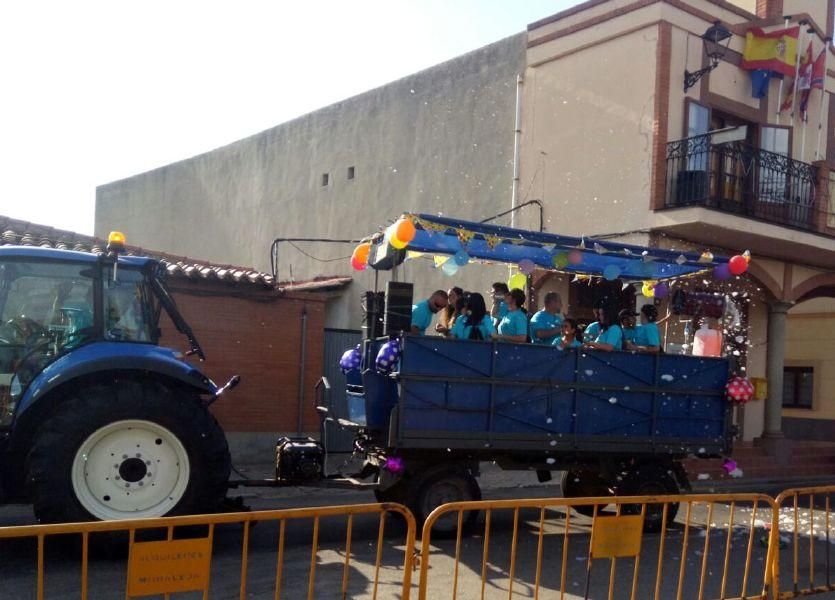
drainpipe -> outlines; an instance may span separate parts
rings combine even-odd
[[[516,227],[516,213],[515,209],[517,205],[520,176],[520,155],[521,123],[522,93],[522,88],[524,81],[523,75],[518,73],[516,83],[516,101],[515,120],[514,143],[513,166],[513,175],[511,197],[511,227]]]
[[[300,359],[299,378],[299,387],[297,413],[297,435],[301,436],[303,432],[303,416],[304,394],[304,383],[306,363],[306,343],[307,321],[308,317],[305,305],[302,310],[301,321]]]

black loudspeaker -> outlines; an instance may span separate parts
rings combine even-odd
[[[381,337],[383,333],[384,300],[385,296],[383,292],[378,292],[366,291],[362,297],[362,330],[364,339],[375,339]]]
[[[397,335],[404,331],[408,333],[411,329],[411,323],[413,299],[413,284],[409,283],[389,281],[386,285],[384,326],[385,335]]]

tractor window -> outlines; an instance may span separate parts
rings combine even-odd
[[[95,335],[93,315],[93,271],[89,266],[69,263],[51,263],[30,261],[9,261],[2,264],[0,287],[0,389],[9,384],[13,375],[17,375],[24,386],[45,366],[66,350],[76,347]]]
[[[110,276],[105,276],[104,305],[105,339],[113,341],[153,342],[152,325],[153,321],[152,308],[144,278],[141,272],[123,268],[118,270],[116,282],[112,278],[112,270]]]

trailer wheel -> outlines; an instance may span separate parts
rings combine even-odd
[[[647,496],[678,495],[680,491],[677,481],[667,468],[656,464],[643,464],[632,467],[627,473],[618,491],[619,495],[632,496]],[[659,504],[647,504],[644,520],[644,532],[657,532],[661,530],[663,523],[664,503]],[[667,503],[667,526],[675,520],[679,507],[679,503]],[[639,504],[623,504],[622,509],[622,514],[640,514],[643,506]]]
[[[39,429],[28,458],[28,476],[36,516],[40,522],[106,520],[207,512],[214,512],[222,503],[231,466],[227,443],[217,422],[194,394],[180,389],[173,389],[153,380],[126,379],[82,388],[60,404]]]
[[[611,488],[598,472],[586,469],[564,471],[561,481],[561,487],[564,498],[571,498],[602,497],[614,495]],[[582,505],[571,507],[579,514],[590,517],[594,516],[595,505]],[[597,506],[599,511],[604,506]]]
[[[420,528],[431,513],[441,505],[456,502],[477,501],[481,499],[481,492],[477,481],[468,470],[461,469],[446,469],[430,471],[409,483],[410,492],[406,497],[406,505],[411,509]],[[433,534],[437,537],[445,537],[457,534],[458,515],[456,511],[438,519],[433,526]],[[477,523],[479,511],[468,511],[463,514],[463,530],[469,530]]]

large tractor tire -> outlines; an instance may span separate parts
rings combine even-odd
[[[226,494],[231,462],[226,439],[218,423],[193,392],[152,380],[120,379],[79,388],[48,417],[38,431],[28,458],[28,478],[36,516],[42,523],[117,519],[214,512],[218,510]]]
[[[659,464],[645,463],[630,467],[617,494],[621,496],[653,496],[676,495],[681,493],[678,483],[671,469]],[[644,532],[659,532],[664,524],[664,504],[653,503],[646,505],[644,520]],[[679,503],[667,503],[666,525],[668,526],[674,522],[679,509]],[[634,504],[624,504],[621,511],[625,514],[640,514],[642,510],[642,505]]]
[[[421,528],[430,514],[439,506],[450,503],[476,501],[481,500],[481,490],[475,477],[466,468],[439,466],[418,474],[408,482],[404,503],[414,514],[418,527]],[[443,538],[455,535],[457,531],[458,512],[451,512],[435,522],[432,532],[434,536]],[[462,524],[464,531],[470,532],[478,521],[479,511],[468,511],[463,514]]]

